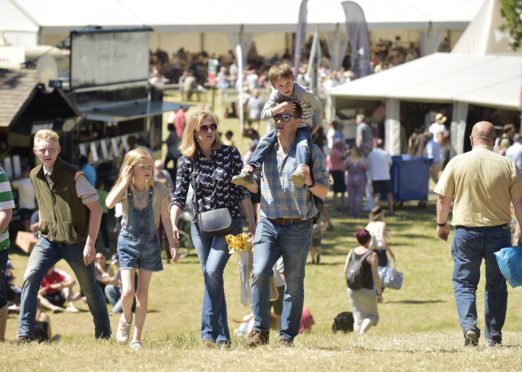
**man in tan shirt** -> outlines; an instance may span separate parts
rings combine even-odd
[[[447,221],[452,198],[454,198],[452,225],[455,229],[452,245],[452,256],[454,261],[453,284],[460,324],[464,332],[465,346],[476,346],[481,332],[477,326],[476,291],[480,276],[480,268],[483,258],[486,264],[485,307],[485,334],[489,347],[502,343],[502,328],[505,319],[507,303],[507,289],[505,280],[499,269],[494,253],[504,247],[511,246],[510,215],[510,205],[512,201],[517,220],[522,222],[522,176],[513,161],[497,154],[492,151],[495,140],[494,128],[491,123],[483,121],[475,124],[470,137],[472,151],[454,157],[445,168],[435,189],[438,195],[437,208],[437,234],[444,242],[448,239],[450,231]]]

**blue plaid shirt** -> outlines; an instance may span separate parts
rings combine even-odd
[[[272,149],[266,155],[262,166],[261,177],[261,216],[269,219],[282,218],[299,218],[308,219],[314,217],[317,212],[311,193],[307,188],[303,187],[299,188],[295,187],[290,177],[297,167],[296,156],[296,149],[295,144],[286,156],[282,157],[277,154],[277,142]],[[311,150],[311,154],[313,161],[312,175],[315,183],[318,184],[328,185],[328,172],[326,168],[325,156],[316,145],[312,145]]]

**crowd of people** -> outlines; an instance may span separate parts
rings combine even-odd
[[[382,139],[375,137],[363,114],[356,115],[356,142],[349,148],[339,123],[332,121],[326,134],[322,130],[322,106],[316,96],[298,82],[292,68],[285,62],[270,66],[267,77],[274,92],[259,110],[262,120],[273,120],[275,129],[257,142],[243,158],[234,144],[232,131],[220,139],[217,116],[210,111],[200,110],[185,118],[186,106],[176,112],[168,128],[167,159],[155,161],[147,148],[138,146],[125,154],[117,179],[109,192],[104,192],[95,172],[82,160],[81,168],[61,160],[58,133],[45,129],[35,133],[33,151],[40,164],[25,174],[27,181],[12,184],[35,200],[24,205],[24,217],[36,214],[37,219],[23,224],[37,233],[37,241],[29,257],[21,290],[10,288],[19,302],[18,341],[25,342],[36,340],[42,321],[46,340],[53,340],[49,318],[38,313],[40,308],[54,312],[79,312],[74,302],[85,301],[93,317],[96,338],[107,339],[112,335],[107,304],[120,316],[115,333],[116,341],[136,351],[141,349],[152,274],[163,270],[162,246],[166,246],[168,257],[175,263],[180,257],[178,249],[182,238],[181,217],[187,205],[192,204],[192,219],[189,233],[200,263],[204,286],[201,317],[201,340],[204,345],[229,347],[231,343],[224,287],[224,271],[230,256],[224,234],[245,232],[254,245],[251,281],[252,319],[246,342],[251,348],[268,344],[274,315],[270,311],[271,279],[275,270],[284,275],[276,290],[281,300],[275,316],[279,331],[278,346],[289,347],[300,332],[311,327],[313,319],[304,305],[304,274],[310,248],[313,263],[320,263],[321,218],[328,222],[328,211],[320,208],[331,186],[336,209],[358,219],[364,210],[370,212],[370,221],[354,234],[359,245],[348,252],[344,269],[348,293],[352,306],[354,331],[362,334],[379,323],[378,303],[383,301],[384,284],[378,270],[397,260],[390,246],[382,199],[386,200],[389,217],[394,214],[390,169],[392,161]],[[505,157],[494,153],[494,131],[491,123],[481,122],[474,126],[471,138],[473,151],[450,160],[434,190],[439,195],[437,211],[437,234],[442,239],[448,239],[447,219],[453,196],[455,235],[452,252],[455,262],[454,285],[459,317],[467,345],[477,345],[479,336],[474,299],[481,259],[486,258],[488,290],[500,295],[486,302],[486,336],[490,345],[502,343],[501,329],[505,315],[506,287],[493,255],[496,250],[509,245],[509,204],[512,200],[517,220],[522,219],[522,196],[520,172],[508,155],[522,148],[507,128],[497,147],[502,152],[504,139],[515,142],[505,149]],[[7,228],[15,207],[8,176],[0,171],[0,266],[8,267],[7,249],[10,244]],[[109,239],[96,251],[96,243],[103,215],[113,208],[118,209],[116,254],[107,262]],[[444,115],[437,113],[429,131],[436,144],[423,146],[427,154],[444,153],[441,149],[448,137]],[[0,294],[0,339],[4,340],[7,315],[7,287],[2,284]],[[53,267],[63,258],[77,279]],[[469,184],[476,179],[485,184],[478,192]],[[500,240],[494,244],[477,243],[483,236],[494,241],[498,236]],[[506,188],[492,199],[492,185]],[[464,177],[469,167],[477,171],[477,178]],[[176,170],[174,176],[165,169],[172,161]],[[214,232],[208,225],[220,225],[227,225]],[[323,150],[325,143],[329,148],[328,157]]]

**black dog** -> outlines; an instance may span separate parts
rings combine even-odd
[[[344,333],[353,332],[354,319],[353,316],[352,312],[340,312],[334,319],[334,321],[332,325],[332,330],[335,334],[338,330]]]

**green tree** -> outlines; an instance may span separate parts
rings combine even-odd
[[[522,39],[522,0],[501,0],[501,13],[502,17],[506,20],[506,23],[501,26],[501,30],[505,32],[506,31],[508,32],[511,38],[510,45],[513,50],[517,50],[520,46]]]

